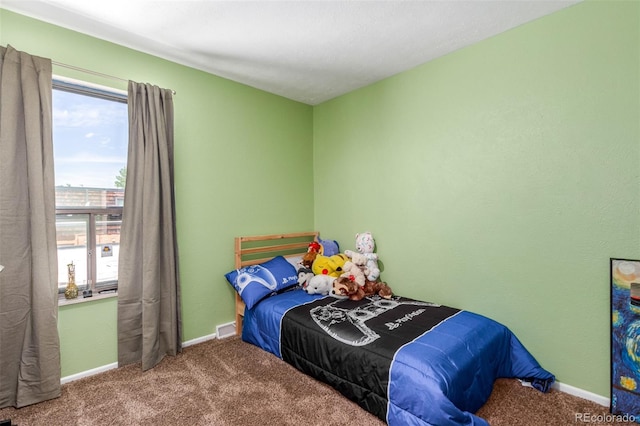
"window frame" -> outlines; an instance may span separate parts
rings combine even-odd
[[[56,224],[59,216],[64,216],[72,214],[83,215],[88,215],[87,244],[87,271],[86,284],[77,284],[79,291],[90,290],[95,295],[105,292],[117,292],[118,280],[98,284],[97,279],[97,242],[96,217],[102,215],[118,215],[122,218],[123,206],[92,207],[88,208],[78,207],[68,207],[60,208],[56,206]],[[104,87],[87,82],[54,75],[53,80],[52,90],[57,90],[126,104],[128,103],[128,95],[126,91]],[[58,291],[59,297],[64,298],[65,288],[58,283]],[[85,277],[76,277],[76,280],[84,281]]]

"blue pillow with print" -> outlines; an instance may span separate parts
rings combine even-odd
[[[293,265],[286,260],[283,256],[278,256],[262,264],[246,266],[240,269],[229,272],[225,276],[227,280],[235,289],[245,303],[248,309],[252,309],[254,305],[264,298],[279,291],[297,285],[298,279],[297,272]]]

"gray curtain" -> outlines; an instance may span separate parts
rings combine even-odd
[[[173,147],[173,103],[171,91],[154,86],[130,81],[128,88],[129,130],[129,144],[119,261],[118,310],[118,359],[119,365],[141,362],[143,371],[152,368],[166,355],[175,355],[181,351],[181,324],[178,261],[175,221]]]
[[[0,48],[0,263],[5,268],[0,273],[0,408],[10,406],[21,407],[60,396],[60,351],[57,327],[58,304],[54,174],[52,136],[52,73],[50,60],[29,55],[8,46]]]

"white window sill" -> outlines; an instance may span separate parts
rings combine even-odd
[[[110,291],[105,293],[99,294],[95,294],[91,297],[84,298],[80,295],[74,299],[66,299],[63,294],[59,297],[58,302],[58,306],[63,306],[94,301],[96,300],[100,300],[104,299],[117,297],[117,292]]]

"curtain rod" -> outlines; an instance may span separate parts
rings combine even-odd
[[[122,78],[102,73],[82,68],[62,63],[52,60],[52,64],[61,67],[81,72],[101,77],[124,82],[128,83],[129,80]],[[172,94],[175,95],[177,91],[171,90]]]

